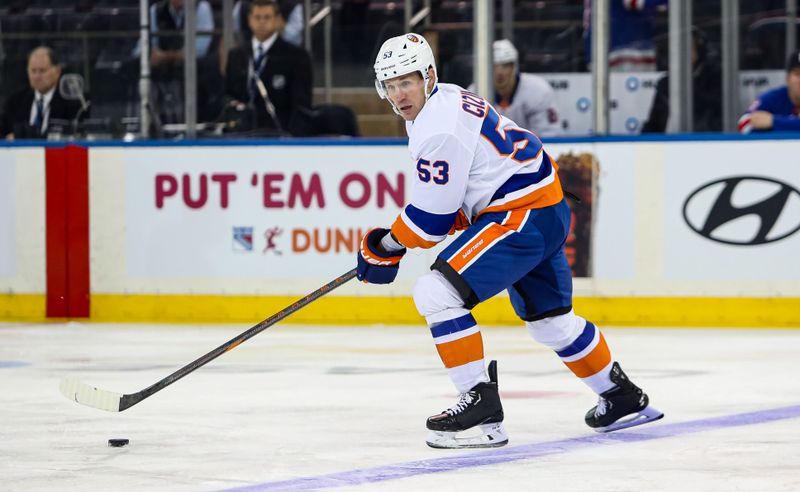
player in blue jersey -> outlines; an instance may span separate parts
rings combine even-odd
[[[664,414],[649,406],[648,396],[630,381],[614,359],[600,329],[572,310],[572,279],[564,248],[570,225],[570,210],[562,192],[557,165],[534,134],[500,113],[485,99],[454,84],[439,83],[432,50],[422,35],[410,33],[387,40],[380,49],[374,66],[377,91],[405,121],[409,139],[408,146],[416,171],[409,202],[390,228],[374,228],[362,239],[358,256],[358,280],[384,285],[393,281],[407,248],[431,248],[459,229],[461,234],[440,252],[429,273],[419,277],[412,293],[418,312],[427,320],[438,354],[460,396],[457,404],[427,419],[428,445],[438,448],[493,447],[508,443],[503,424],[504,415],[498,390],[496,363],[486,365],[480,327],[470,311],[476,305],[507,289],[512,306],[534,339],[552,349],[571,371],[599,396],[598,404],[585,415],[586,424],[599,431],[610,431],[659,419]],[[477,436],[457,435],[475,426],[483,433]]]
[[[800,50],[790,55],[787,65],[786,85],[766,91],[757,98],[739,120],[738,128],[741,133],[749,133],[755,131],[768,131],[789,132],[800,131]]]

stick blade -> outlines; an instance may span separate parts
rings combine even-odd
[[[66,398],[87,406],[111,412],[121,412],[121,402],[123,395],[119,393],[103,390],[84,383],[74,376],[70,376],[63,379],[60,384],[60,391]]]

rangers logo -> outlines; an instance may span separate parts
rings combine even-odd
[[[253,227],[233,227],[233,241],[232,245],[233,251],[239,251],[241,252],[253,250]]]

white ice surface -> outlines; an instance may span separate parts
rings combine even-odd
[[[594,396],[559,361],[553,353],[531,340],[523,327],[483,329],[487,357],[499,359],[499,374],[510,444],[501,450],[517,450],[524,455],[547,447],[551,453],[484,466],[468,462],[476,451],[438,451],[425,446],[424,418],[455,403],[455,395],[425,327],[357,327],[277,325],[123,413],[110,413],[81,406],[62,397],[58,389],[61,376],[74,375],[99,388],[125,393],[137,392],[247,329],[243,326],[110,325],[69,323],[40,325],[0,324],[0,490],[29,491],[159,490],[212,491],[255,486],[274,491],[273,481],[288,481],[284,490],[314,490],[314,484],[323,484],[322,490],[373,491],[682,491],[800,491],[800,415],[761,424],[757,413],[752,424],[705,429],[707,419],[800,405],[800,330],[728,330],[603,328],[613,354],[634,382],[643,387],[666,417],[659,422],[617,433],[638,433],[644,440],[612,440],[594,433],[583,422],[583,413],[594,404]],[[383,467],[403,477],[380,481],[372,468]],[[455,469],[432,473],[445,457],[455,459]],[[343,487],[333,488],[319,476],[337,473]],[[108,448],[108,438],[130,438],[128,447]],[[676,433],[652,434],[661,426]]]

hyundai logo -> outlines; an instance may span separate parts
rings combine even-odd
[[[691,193],[683,204],[683,218],[693,231],[710,240],[722,243],[736,245],[759,245],[781,240],[800,230],[800,191],[789,184],[769,178],[754,176],[740,176],[721,179],[705,184]]]

